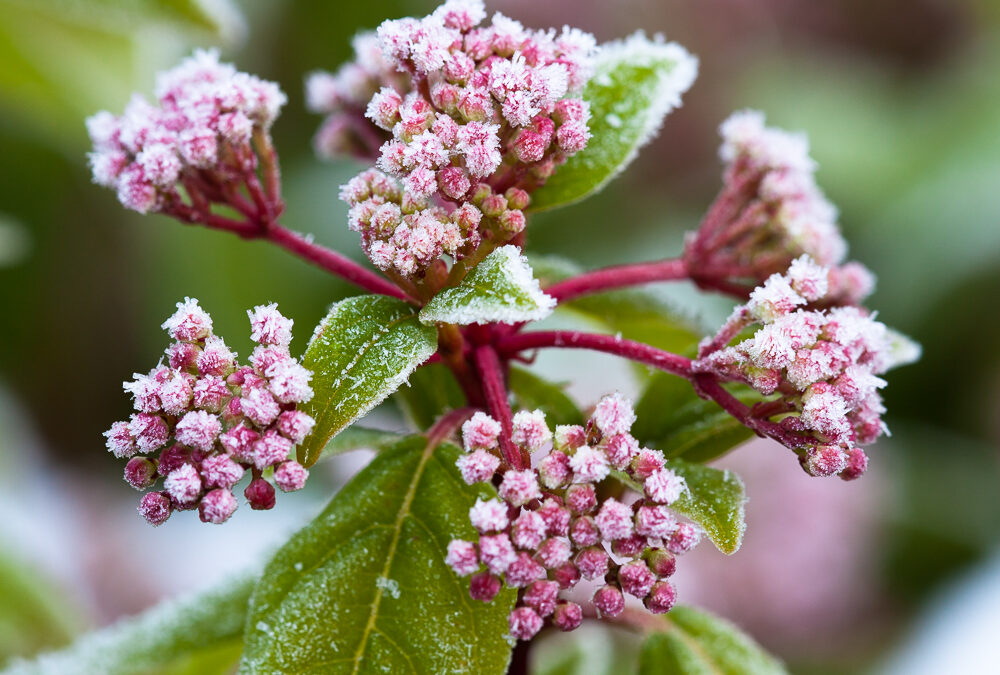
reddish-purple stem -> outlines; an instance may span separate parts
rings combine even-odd
[[[503,368],[496,350],[490,345],[481,345],[475,349],[473,355],[480,378],[485,399],[491,415],[501,423],[500,446],[501,452],[508,465],[517,470],[527,469],[530,464],[511,440],[512,428],[512,417],[503,376]]]
[[[679,280],[689,278],[686,263],[680,258],[660,261],[608,267],[588,272],[555,284],[544,291],[561,303],[583,295],[619,288],[658,281]]]
[[[449,412],[434,423],[434,425],[427,430],[426,435],[428,439],[428,443],[431,447],[435,447],[444,441],[456,431],[476,410],[471,407],[464,407]]]

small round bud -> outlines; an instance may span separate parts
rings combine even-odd
[[[158,526],[168,519],[172,511],[172,506],[170,498],[165,492],[150,492],[143,496],[138,507],[138,511],[143,518],[153,526]]]
[[[605,585],[597,590],[594,595],[592,601],[600,617],[606,616],[613,617],[619,615],[624,610],[625,602],[621,590],[611,585]]]
[[[507,567],[505,575],[507,585],[518,588],[527,586],[533,582],[545,577],[545,569],[526,552],[522,552],[517,555],[515,560]]]
[[[482,202],[480,209],[486,217],[494,218],[498,218],[507,210],[507,204],[506,200],[503,196],[490,193]]]
[[[567,562],[554,571],[552,575],[553,580],[557,582],[560,588],[565,590],[574,587],[579,581],[581,577],[579,569],[571,562]]]
[[[611,465],[618,469],[624,469],[639,454],[639,445],[637,440],[629,434],[619,434],[603,440],[605,455]]]
[[[616,540],[612,544],[612,550],[617,556],[631,558],[639,555],[644,551],[647,546],[647,542],[646,537],[637,534],[633,534],[632,536]]]
[[[621,586],[625,592],[638,598],[644,598],[649,592],[656,580],[655,576],[643,561],[633,561],[622,566],[618,571],[618,579]]]
[[[515,235],[523,231],[526,226],[526,220],[522,211],[518,210],[505,210],[499,217],[499,223],[503,231],[510,235]]]
[[[573,484],[567,490],[565,495],[566,503],[569,507],[572,513],[579,515],[585,514],[596,508],[597,503],[596,492],[593,485],[589,483]]]
[[[631,536],[633,532],[632,509],[613,498],[609,498],[603,504],[599,512],[595,518],[595,522],[600,530],[603,538],[610,541]]]
[[[447,555],[445,561],[459,576],[466,576],[476,571],[479,567],[479,560],[475,545],[470,542],[459,540],[452,540],[447,547]]]
[[[301,490],[304,486],[309,475],[309,471],[296,461],[290,460],[279,465],[274,472],[274,480],[276,485],[284,492],[290,492]]]
[[[571,473],[569,457],[561,451],[554,450],[541,460],[538,466],[538,473],[543,485],[549,489],[555,489],[566,483],[569,479]]]
[[[478,497],[475,505],[469,509],[469,517],[472,524],[480,533],[498,532],[507,528],[508,522],[507,505],[495,499],[484,501]]]
[[[552,623],[559,629],[566,632],[574,630],[582,624],[583,616],[583,612],[581,606],[573,602],[559,602],[554,609]]]
[[[169,494],[175,505],[179,507],[187,507],[195,504],[202,490],[202,482],[195,467],[190,464],[184,464],[168,474],[164,482],[165,491]]]
[[[663,455],[661,451],[647,448],[641,448],[633,460],[632,465],[635,476],[640,479],[644,480],[664,467],[665,463]]]
[[[259,477],[252,480],[244,491],[244,495],[252,509],[257,510],[268,510],[274,507],[276,500],[274,487],[263,478]]]
[[[579,547],[587,547],[596,545],[600,540],[600,534],[598,529],[592,518],[588,516],[584,516],[574,520],[570,528],[570,539]]]
[[[671,583],[665,581],[661,581],[654,584],[645,599],[644,604],[648,611],[655,614],[662,614],[668,612],[675,604],[677,595],[676,590]]]
[[[673,514],[664,506],[641,506],[636,513],[635,520],[635,528],[637,533],[648,537],[665,538],[669,537],[676,528],[677,522]]]
[[[538,513],[530,511],[524,511],[514,522],[511,529],[511,537],[514,544],[521,549],[535,550],[541,543],[546,536],[546,525],[544,520]]]
[[[496,447],[501,429],[501,424],[485,413],[477,412],[462,425],[462,435],[464,446],[467,451],[478,449],[490,449]]]
[[[541,628],[543,624],[543,619],[532,609],[528,607],[517,607],[509,614],[509,622],[510,634],[514,637],[521,640],[529,640],[535,636]]]
[[[511,187],[503,194],[507,200],[509,209],[523,210],[527,208],[530,202],[530,197],[527,192],[519,188]]]
[[[700,532],[695,526],[689,523],[680,523],[667,542],[667,547],[672,553],[679,554],[685,553],[695,547],[701,538]]]
[[[544,502],[536,512],[545,521],[547,533],[552,536],[567,536],[571,515],[568,510],[559,506],[554,500],[549,499]]]
[[[472,577],[470,581],[470,595],[473,599],[485,602],[491,602],[501,589],[502,584],[499,578],[487,572],[480,572]]]
[[[840,474],[840,478],[846,481],[854,480],[862,476],[868,467],[868,457],[862,449],[858,448],[852,448],[848,453],[848,460],[846,468]]]
[[[156,481],[156,464],[151,460],[145,457],[133,457],[128,462],[124,470],[124,480],[133,487],[139,490],[143,490],[151,486]]]
[[[523,471],[508,470],[504,475],[503,479],[498,489],[498,493],[503,500],[515,506],[521,506],[535,499],[539,499],[541,495],[535,474],[533,470],[528,469]]]
[[[646,562],[651,571],[659,578],[664,578],[673,575],[676,570],[676,556],[668,551],[661,549],[650,549],[647,553],[645,557]]]
[[[230,489],[243,477],[245,471],[243,467],[224,454],[220,454],[205,459],[201,464],[201,474],[206,487]]]
[[[655,502],[668,505],[680,498],[687,488],[685,480],[669,468],[662,468],[649,475],[646,479],[644,485],[646,495]]]
[[[809,475],[817,477],[827,477],[842,472],[848,465],[848,455],[840,447],[829,445],[822,445],[809,448],[803,458],[802,466]]]
[[[504,534],[484,535],[480,537],[479,542],[480,557],[482,561],[493,574],[503,574],[517,558],[517,554],[514,549],[508,536]]]
[[[237,508],[237,500],[230,490],[219,488],[211,491],[204,495],[199,505],[199,517],[202,522],[220,524],[228,520]]]
[[[569,560],[571,553],[571,546],[567,540],[560,538],[550,538],[543,542],[538,549],[537,554],[537,559],[548,569],[553,569],[557,568]]]
[[[607,574],[609,565],[609,559],[607,554],[603,548],[596,546],[582,550],[578,553],[574,561],[583,579],[592,580],[600,578]]]
[[[546,617],[554,611],[556,604],[559,589],[559,585],[556,581],[541,580],[533,583],[527,588],[524,594],[523,599],[524,604],[536,611],[539,616]]]

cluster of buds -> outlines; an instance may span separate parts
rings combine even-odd
[[[516,21],[495,13],[489,26],[478,27],[486,15],[480,0],[450,0],[425,18],[384,21],[375,36],[385,62],[358,55],[369,67],[357,66],[372,77],[391,65],[395,72],[368,101],[365,114],[384,139],[376,157],[379,170],[398,180],[402,211],[420,217],[429,202],[435,204],[431,219],[467,222],[474,232],[473,220],[486,216],[497,221],[493,230],[503,243],[523,229],[528,192],[542,184],[568,157],[583,149],[589,140],[589,106],[576,95],[591,75],[595,39],[590,35],[566,27],[562,32],[528,30]],[[350,78],[316,75],[309,80],[309,99],[315,103],[329,100],[332,113],[323,128],[345,128],[352,114],[342,102],[352,98],[360,86]],[[374,262],[385,269],[387,254],[382,246],[374,253],[367,247]],[[385,219],[403,217],[395,210],[384,209]],[[409,244],[392,244],[393,250],[413,248]],[[461,245],[474,247],[478,242],[468,238]],[[405,86],[400,86],[399,73],[408,75]],[[399,238],[406,240],[412,227],[406,227]],[[355,190],[347,190],[352,204]],[[361,43],[367,51],[370,40]]]
[[[792,260],[804,254],[829,268],[828,299],[832,304],[858,304],[874,289],[874,277],[862,264],[854,262],[843,263],[848,249],[837,224],[838,210],[827,200],[815,181],[816,164],[809,155],[809,144],[805,135],[765,126],[763,113],[755,111],[743,111],[734,114],[720,126],[723,139],[719,154],[725,165],[723,189],[698,232],[689,239],[685,254],[692,267],[718,267],[734,269],[733,276],[750,277],[760,281],[787,268]]]
[[[363,172],[341,187],[341,197],[350,207],[348,222],[350,228],[361,233],[362,247],[374,265],[384,271],[393,271],[405,277],[413,277],[423,273],[445,253],[458,260],[475,251],[485,237],[493,241],[506,241],[524,229],[525,219],[522,210],[528,203],[528,193],[518,188],[511,187],[502,195],[496,194],[488,184],[480,183],[472,192],[468,201],[452,209],[431,205],[427,199],[418,200],[400,186],[398,181],[376,169],[371,169]]]
[[[147,492],[140,501],[139,512],[153,526],[164,523],[173,511],[198,508],[202,522],[224,523],[238,507],[232,490],[249,469],[252,477],[243,494],[253,510],[271,509],[275,502],[275,489],[262,475],[273,469],[273,482],[284,492],[302,489],[309,472],[288,455],[310,433],[315,421],[296,406],[312,398],[311,374],[288,353],[293,321],[279,314],[276,304],[257,306],[249,314],[255,348],[246,367],[238,364],[236,355],[212,330],[212,319],[194,299],[186,299],[162,326],[175,341],[166,351],[167,365],[161,363],[146,375],[137,374],[123,388],[133,396],[136,412],[129,421],[116,422],[105,434],[108,448],[117,458],[128,459],[124,472],[125,480],[138,490],[147,490],[164,478],[162,491]]]
[[[597,583],[590,602],[599,616],[613,617],[624,611],[625,593],[642,600],[649,612],[665,613],[675,604],[676,590],[666,579],[675,571],[675,556],[687,552],[700,541],[700,531],[692,523],[680,522],[668,507],[688,490],[684,480],[666,466],[662,452],[641,447],[629,432],[635,416],[630,403],[617,394],[601,399],[586,426],[557,426],[553,435],[540,411],[519,411],[513,418],[512,442],[532,458],[533,469],[517,470],[502,466],[499,447],[501,424],[484,413],[476,413],[461,429],[466,452],[457,462],[466,483],[496,482],[500,499],[479,500],[470,511],[470,520],[480,535],[477,543],[454,539],[448,546],[447,563],[461,576],[471,575],[470,593],[474,599],[490,602],[504,585],[518,589],[518,603],[508,618],[511,636],[527,641],[539,631],[547,618],[562,631],[574,630],[582,621],[584,608],[564,596],[582,580]],[[644,487],[644,493],[602,497],[601,483],[615,470]]]
[[[257,153],[272,154],[268,131],[287,99],[276,84],[236,70],[232,65],[219,63],[216,51],[196,51],[194,55],[158,77],[156,88],[157,106],[135,94],[120,117],[104,111],[87,119],[87,126],[94,148],[90,158],[94,182],[116,190],[120,201],[125,207],[142,213],[165,212],[190,220],[192,210],[212,202],[229,203],[235,200],[231,191],[257,169]]]
[[[759,404],[756,410],[768,417],[782,415],[781,427],[802,437],[800,460],[810,475],[827,476],[838,474],[847,481],[861,476],[867,465],[867,457],[858,446],[869,444],[888,430],[880,417],[885,411],[879,391],[887,383],[878,376],[892,367],[913,359],[915,345],[897,345],[891,332],[864,309],[852,305],[815,310],[808,306],[822,306],[829,301],[829,272],[804,255],[793,262],[785,274],[774,274],[753,291],[747,304],[738,306],[717,335],[704,341],[694,368],[726,380],[745,382],[764,395],[778,394],[778,398]],[[747,327],[759,324],[760,328],[749,338],[727,347]]]

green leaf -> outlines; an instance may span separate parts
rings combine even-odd
[[[316,462],[330,438],[365,414],[397,389],[417,367],[437,350],[437,334],[434,328],[420,324],[415,308],[399,299],[370,295],[349,298],[334,304],[317,328],[303,355],[302,364],[313,372],[312,384],[315,395],[302,409],[316,420],[315,429],[298,450],[298,460],[308,467]]]
[[[493,489],[484,485],[465,486],[454,464],[461,451],[449,444],[431,448],[423,436],[413,436],[379,455],[345,487],[316,519],[281,548],[268,565],[254,593],[246,629],[243,673],[304,672],[504,673],[512,649],[504,637],[515,594],[508,589],[489,604],[470,599],[467,579],[460,578],[443,562],[450,539],[475,537],[467,513],[477,496],[489,496]]]
[[[222,587],[159,605],[137,616],[83,637],[63,650],[44,654],[32,661],[18,663],[4,671],[4,675],[128,675],[199,663],[207,666],[194,672],[211,673],[206,664],[218,662],[228,648],[228,655],[237,650],[243,632],[248,602],[255,581],[249,576],[241,576]]]
[[[728,470],[721,470],[676,459],[667,462],[667,466],[684,478],[687,483],[688,491],[669,508],[686,516],[703,528],[706,534],[719,550],[727,554],[733,554],[740,548],[745,527],[745,504],[747,500],[743,483],[738,475]]]
[[[531,410],[538,409],[543,411],[550,426],[555,425],[584,424],[584,416],[574,402],[567,396],[559,385],[547,381],[525,369],[517,367],[511,367],[508,384],[515,398],[518,408]]]
[[[403,438],[402,434],[390,431],[368,428],[353,424],[331,439],[321,453],[321,459],[356,450],[363,449],[381,451],[393,446]]]
[[[400,388],[395,395],[405,414],[417,429],[426,430],[444,413],[460,408],[465,405],[466,400],[461,388],[451,371],[440,362],[423,366],[412,374],[407,385]]]
[[[707,462],[722,455],[751,438],[754,433],[714,402],[700,398],[686,379],[664,373],[656,373],[650,379],[636,406],[636,421],[631,432],[642,443],[662,450],[667,458],[682,458],[691,462]],[[761,399],[758,394],[748,390],[737,393],[737,397],[747,403]]]
[[[665,630],[648,635],[641,649],[639,675],[780,675],[787,672],[782,664],[733,624],[706,612],[679,605],[662,617]]]
[[[584,622],[580,628],[568,633],[553,631],[544,632],[532,642],[528,672],[534,675],[617,675],[637,672],[641,637],[639,633],[603,622]]]
[[[474,268],[458,286],[443,290],[430,300],[420,313],[420,320],[425,323],[450,323],[463,325],[499,322],[512,323],[542,319],[550,314],[555,304],[555,300],[542,292],[527,260],[516,246],[506,245],[494,250]]]
[[[697,60],[679,45],[650,40],[640,33],[625,40],[602,45],[597,54],[595,74],[585,86],[582,95],[592,108],[589,126],[592,136],[586,148],[570,158],[543,186],[532,195],[531,210],[538,211],[576,202],[599,190],[633,161],[639,151],[658,131],[666,115],[680,104],[680,97],[692,85],[697,73]]]

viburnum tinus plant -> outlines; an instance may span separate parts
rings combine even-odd
[[[835,211],[817,186],[805,137],[765,126],[761,112],[738,112],[721,124],[722,188],[679,257],[581,272],[565,261],[525,256],[531,213],[574,202],[595,192],[627,166],[696,79],[697,61],[679,45],[638,35],[602,46],[579,29],[531,30],[498,13],[488,20],[480,0],[450,0],[426,17],[391,20],[354,40],[355,61],[307,78],[307,106],[325,116],[314,142],[322,157],[354,156],[373,164],[339,189],[374,272],[284,226],[278,155],[269,132],[286,100],[279,87],[220,63],[215,52],[199,52],[158,79],[153,102],[136,95],[120,117],[103,111],[88,120],[94,181],[115,190],[125,207],[272,243],[357,286],[364,294],[334,303],[298,360],[288,352],[293,323],[271,303],[248,311],[254,350],[244,362],[214,333],[210,316],[195,300],[185,298],[163,325],[172,341],[155,367],[125,384],[136,411],[106,432],[109,451],[125,460],[125,481],[144,492],[138,512],[154,526],[191,509],[206,523],[224,523],[239,506],[239,485],[250,509],[272,509],[276,490],[297,491],[320,458],[359,446],[378,448],[375,460],[334,497],[325,511],[277,552],[258,578],[170,610],[155,625],[118,629],[130,658],[146,664],[232,633],[242,635],[241,672],[504,672],[517,650],[547,629],[572,631],[588,620],[611,621],[647,635],[639,658],[644,672],[779,672],[782,667],[724,621],[674,604],[679,593],[670,580],[680,557],[705,537],[726,554],[736,551],[743,535],[744,487],[737,476],[705,465],[754,434],[784,445],[809,475],[856,480],[868,466],[864,447],[886,432],[880,393],[887,370],[918,357],[917,346],[885,327],[863,303],[875,284],[871,272],[847,258]],[[582,411],[559,388],[525,368],[542,349],[587,349],[615,355],[655,370],[636,404],[612,390]],[[703,339],[650,295],[624,287],[681,280],[736,301],[723,326]],[[417,429],[406,437],[360,428],[355,422],[393,393]],[[605,326],[607,331],[537,330],[531,325],[555,312],[573,312]]]

